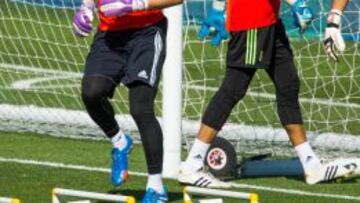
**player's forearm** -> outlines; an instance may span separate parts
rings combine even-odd
[[[213,0],[212,7],[214,9],[220,11],[224,11],[226,6],[226,0]]]
[[[341,10],[339,11],[344,11],[349,1],[350,0],[333,0],[332,9]]]
[[[183,0],[148,0],[148,9],[161,9],[169,7],[183,3]]]
[[[183,0],[102,0],[101,2],[100,0],[99,10],[104,13],[105,16],[122,16],[126,14],[131,12],[138,11],[153,9],[161,9],[169,7],[174,6],[183,2]]]
[[[294,4],[296,0],[285,0],[289,5],[293,5]]]
[[[349,1],[350,0],[333,0],[332,8],[331,9],[328,16],[328,25],[332,25],[329,27],[338,27],[341,25],[341,21],[343,13]]]
[[[82,0],[82,5],[90,9],[94,9],[96,5],[94,1],[95,0]]]

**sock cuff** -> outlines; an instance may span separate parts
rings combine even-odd
[[[297,151],[308,150],[306,151],[311,150],[312,152],[312,147],[310,145],[308,141],[307,141],[303,143],[296,146],[295,145],[295,150]]]
[[[111,142],[114,143],[118,142],[121,138],[122,140],[122,137],[125,135],[123,131],[119,129],[117,133],[112,137],[111,138]]]
[[[310,156],[312,158],[316,160],[316,162],[320,162],[320,161],[314,152],[312,148],[309,143],[310,142],[305,142],[299,145],[295,146],[295,149],[300,159],[300,161],[304,164]]]
[[[205,158],[205,156],[211,144],[210,143],[206,143],[197,138],[196,138],[193,144],[191,152],[190,152],[192,156],[196,156],[196,155],[200,154],[202,159],[204,160]]]
[[[146,188],[148,189],[149,188],[155,189],[158,192],[163,193],[164,191],[164,187],[162,181],[162,174],[160,173],[156,173],[154,174],[149,174],[148,176],[148,180]]]
[[[204,142],[197,138],[194,140],[194,145],[193,143],[194,147],[196,145],[202,147],[208,147],[212,144]]]
[[[162,174],[160,173],[156,173],[152,174],[148,174],[148,178],[150,179],[151,178],[160,178],[161,179],[162,178]]]

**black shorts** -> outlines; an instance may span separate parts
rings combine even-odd
[[[133,29],[121,31],[110,31],[104,32],[98,31],[95,36],[94,40],[87,58],[85,68],[85,76],[94,76],[98,75],[106,77],[112,80],[117,84],[121,83],[128,85],[136,81],[143,82],[153,87],[157,88],[160,78],[163,64],[165,59],[166,51],[167,18],[165,18],[154,25],[140,29]]]
[[[232,32],[230,41],[228,45],[227,58],[227,66],[235,68],[237,67],[242,68],[270,68],[274,64],[279,63],[275,60],[293,61],[293,56],[289,41],[287,37],[286,32],[281,20],[280,20],[274,24],[270,26],[261,28],[244,31],[236,32]]]

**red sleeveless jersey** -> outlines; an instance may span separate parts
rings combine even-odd
[[[99,13],[99,30],[102,31],[116,31],[130,29],[136,29],[146,27],[155,24],[164,18],[164,16],[161,10],[157,9],[153,10],[150,10],[133,12],[119,17],[116,16],[112,17],[106,17],[100,10]],[[99,3],[99,0],[97,2]],[[99,4],[98,6],[99,9]]]
[[[227,29],[231,32],[240,31],[258,28],[265,27],[273,24],[279,19],[280,0],[227,0],[227,21],[226,19]]]

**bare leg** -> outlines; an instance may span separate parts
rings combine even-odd
[[[244,96],[248,88],[248,86],[252,78],[256,71],[256,69],[239,68],[239,69],[228,67],[226,71],[226,74],[221,86],[212,99],[207,107],[203,117],[201,126],[199,131],[198,136],[195,140],[188,157],[185,163],[185,168],[186,168],[192,171],[196,171],[202,167],[208,149],[210,144],[217,134],[221,129],[224,124],[229,116],[233,108]]]
[[[203,142],[206,143],[210,144],[217,134],[219,132],[215,130],[215,129],[208,126],[204,124],[201,124],[201,125],[200,129],[198,133],[198,137],[197,138]]]
[[[301,124],[289,124],[284,127],[288,134],[291,142],[294,147],[295,147],[308,141],[307,140],[307,139],[305,130],[303,125]]]

